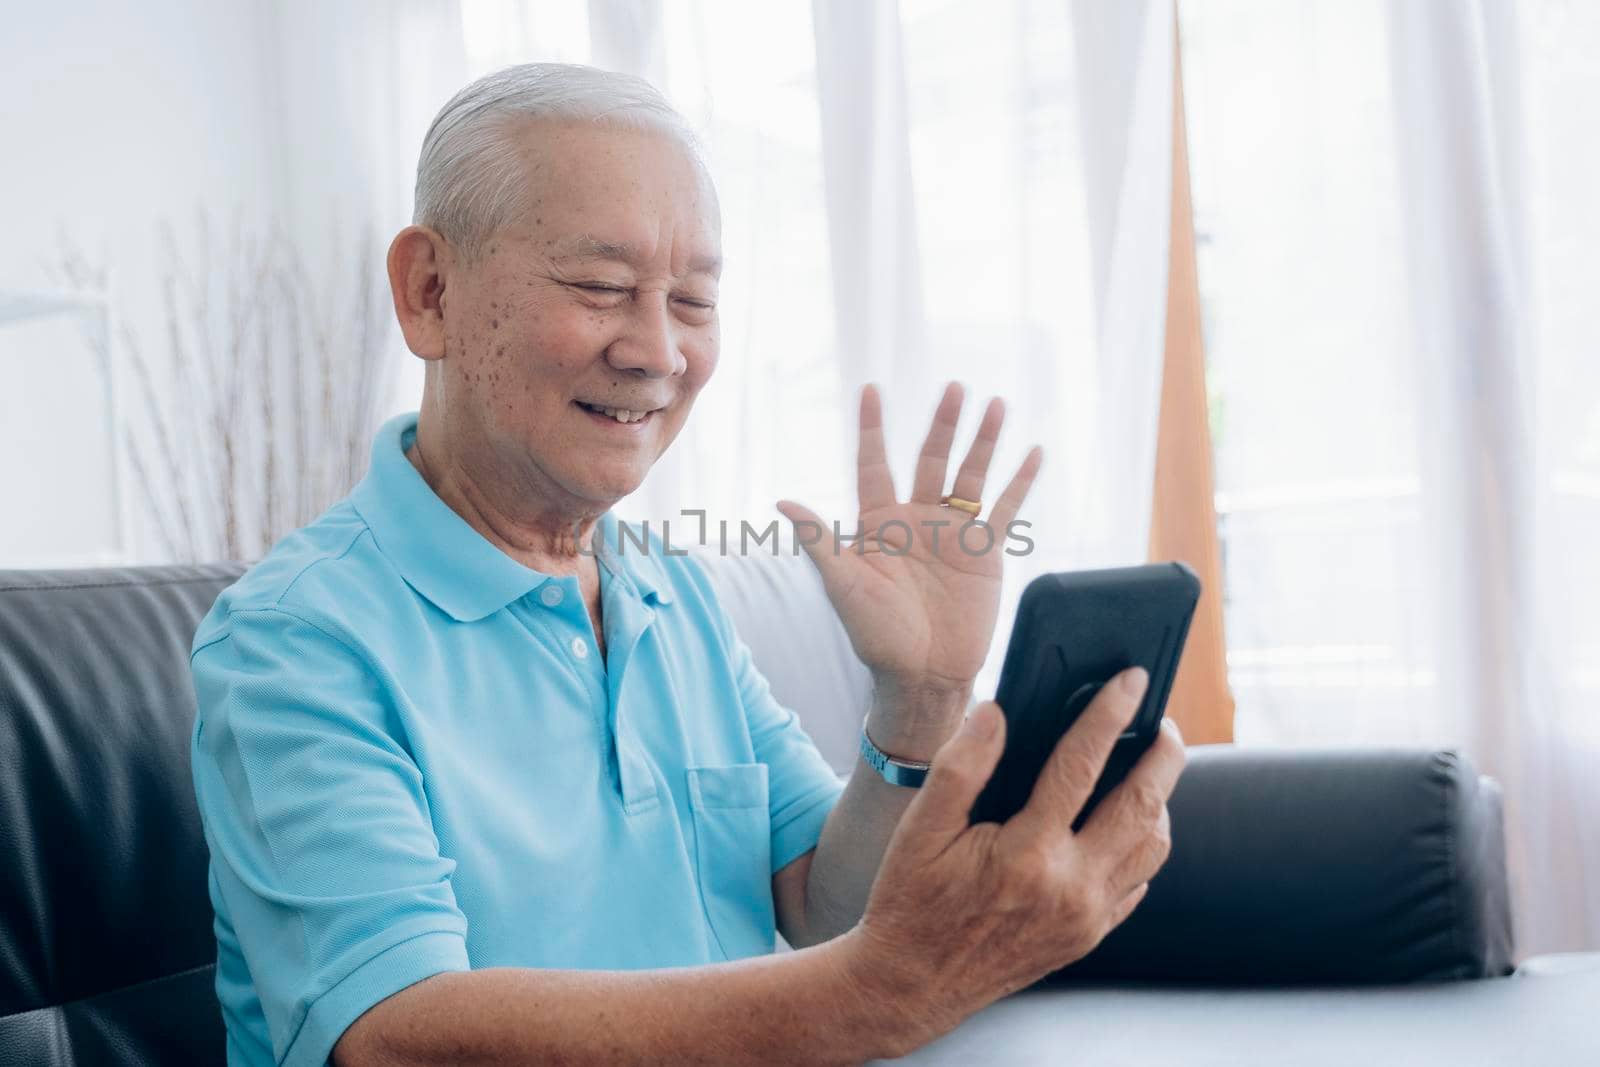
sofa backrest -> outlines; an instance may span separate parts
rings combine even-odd
[[[0,1064],[222,1064],[226,1045],[212,981],[215,955],[203,840],[189,772],[189,736],[195,712],[187,655],[197,623],[243,565],[213,565],[0,573]],[[1426,751],[1295,753],[1197,748],[1171,802],[1174,850],[1139,911],[1071,972],[1086,978],[1243,982],[1436,980],[1507,973],[1512,947],[1498,790],[1455,754]],[[871,685],[804,557],[702,558],[721,599],[779,699],[794,709],[836,771],[848,772]]]
[[[207,888],[207,856],[189,774],[189,733],[195,716],[187,653],[197,624],[221,590],[243,572],[239,565],[0,573],[0,870],[0,1061],[33,1064],[222,1063],[224,1032],[212,987],[215,950]]]

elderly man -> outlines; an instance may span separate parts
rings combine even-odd
[[[218,600],[194,639],[194,776],[210,850],[220,993],[233,1064],[852,1062],[911,1050],[993,1000],[1084,954],[1134,908],[1166,853],[1165,801],[1182,763],[1181,743],[1168,733],[1077,834],[1068,829],[1144,686],[1141,671],[1106,689],[1056,751],[1027,808],[1009,823],[968,825],[968,811],[1002,751],[1003,719],[991,702],[961,721],[996,619],[1001,552],[971,555],[937,525],[978,502],[1003,413],[992,403],[947,496],[947,461],[962,397],[953,386],[937,408],[908,501],[897,500],[884,453],[877,394],[862,395],[859,480],[863,552],[808,549],[876,689],[861,760],[843,787],[768,688],[692,560],[619,537],[611,506],[634,490],[679,431],[718,360],[719,211],[713,187],[681,119],[642,81],[585,68],[536,64],[503,71],[465,88],[435,119],[420,156],[415,223],[394,238],[387,266],[406,344],[428,364],[420,412],[391,420],[376,436],[369,473],[349,497],[282,543]],[[1035,449],[994,503],[987,521],[1003,528],[1018,512],[1041,460]],[[774,954],[776,931],[797,951]],[[816,517],[785,502],[791,521]]]

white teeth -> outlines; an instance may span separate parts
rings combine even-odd
[[[623,409],[601,407],[585,404],[584,406],[596,412],[615,419],[622,423],[629,423],[639,421],[646,417],[650,412],[634,411]]]

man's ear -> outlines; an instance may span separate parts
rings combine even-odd
[[[443,305],[447,272],[455,260],[447,242],[437,231],[424,226],[413,225],[405,228],[394,239],[387,254],[387,269],[397,317],[408,348],[419,357],[430,360],[441,358],[445,352]]]

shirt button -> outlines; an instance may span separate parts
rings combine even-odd
[[[549,607],[555,607],[563,601],[564,593],[560,586],[547,582],[541,591],[540,598],[543,604]]]
[[[581,637],[574,637],[571,642],[571,647],[573,655],[579,659],[586,659],[589,654],[589,648],[585,640]]]

